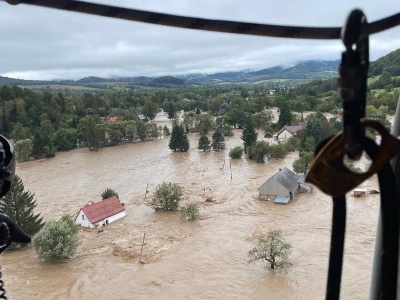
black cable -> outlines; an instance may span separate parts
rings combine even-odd
[[[253,23],[218,20],[181,16],[113,6],[82,1],[60,0],[0,0],[5,1],[11,4],[25,4],[70,11],[114,18],[147,23],[175,27],[208,31],[260,36],[286,38],[311,39],[340,39],[341,27],[307,27],[293,26],[273,25]],[[400,13],[388,17],[365,25],[362,31],[361,38],[400,25]]]
[[[344,244],[346,221],[346,200],[344,195],[337,197],[333,197],[333,212],[332,221],[331,244],[329,262],[327,285],[326,296],[326,300],[334,300],[339,299],[340,295],[341,278],[343,258]]]

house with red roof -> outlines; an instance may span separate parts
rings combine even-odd
[[[121,203],[117,196],[113,196],[96,203],[89,205],[84,206],[86,207],[81,208],[75,220],[75,224],[85,227],[94,228],[101,227],[117,220],[127,215],[126,214],[125,208]]]

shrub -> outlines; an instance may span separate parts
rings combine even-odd
[[[191,203],[181,208],[181,219],[184,220],[188,220],[192,221],[198,219],[199,215],[199,210],[197,204],[193,203]]]
[[[40,258],[47,260],[63,260],[72,257],[76,252],[79,243],[79,239],[76,226],[71,218],[66,216],[59,220],[50,220],[45,225],[33,238],[33,245]]]
[[[110,188],[108,188],[101,194],[102,200],[103,200],[111,197],[115,195],[115,197],[116,195],[118,199],[119,197],[118,193],[114,190]]]
[[[179,207],[179,203],[183,196],[183,187],[182,187],[175,183],[168,182],[164,182],[159,185],[156,189],[151,202],[151,206],[157,211],[159,210],[170,211],[177,211]]]
[[[233,159],[240,159],[242,157],[244,149],[240,146],[237,146],[229,150],[229,156]]]

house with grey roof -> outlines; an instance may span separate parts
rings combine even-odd
[[[289,125],[291,126],[286,125],[278,131],[279,132],[275,135],[275,139],[280,140],[286,140],[290,138],[295,135],[298,131],[303,130],[306,128],[306,122],[300,122],[299,124],[295,125]]]
[[[285,167],[269,178],[259,189],[259,199],[264,200],[273,201],[276,203],[287,204],[293,199],[294,195],[298,193],[300,189],[300,184],[302,176],[296,174],[292,171],[286,167]]]

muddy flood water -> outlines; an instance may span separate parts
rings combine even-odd
[[[40,262],[32,246],[20,251],[3,253],[1,261],[8,299],[324,299],[328,262],[332,207],[330,198],[317,190],[310,194],[300,194],[287,206],[258,200],[258,187],[283,166],[291,167],[298,154],[293,152],[284,159],[262,164],[244,159],[230,160],[228,154],[230,148],[242,144],[240,130],[236,130],[233,137],[226,138],[227,149],[219,153],[197,151],[198,134],[190,134],[191,150],[186,153],[173,153],[168,148],[168,138],[152,141],[105,148],[95,153],[83,148],[57,154],[55,158],[18,164],[17,172],[22,178],[26,189],[34,193],[38,203],[37,210],[48,220],[67,214],[75,216],[81,207],[93,201],[100,201],[102,192],[107,188],[116,189],[127,211],[127,217],[107,225],[101,233],[96,229],[79,228],[81,242],[75,257],[63,263],[51,264]],[[378,195],[358,199],[348,196],[348,217],[341,297],[345,299],[368,299],[379,201]],[[293,248],[292,258],[294,265],[286,275],[265,269],[263,263],[248,263],[248,252],[254,245],[259,235],[271,229],[281,229]],[[185,203],[194,202],[199,203],[201,219],[193,222],[180,220],[178,213],[156,213],[147,203],[157,185],[168,180],[180,184],[185,188]],[[363,188],[378,189],[376,177],[361,184]],[[138,262],[142,238],[146,230],[146,238],[143,253],[144,265]],[[145,199],[146,184],[150,191]],[[210,196],[214,202],[205,202]],[[229,165],[231,161],[232,179]]]

